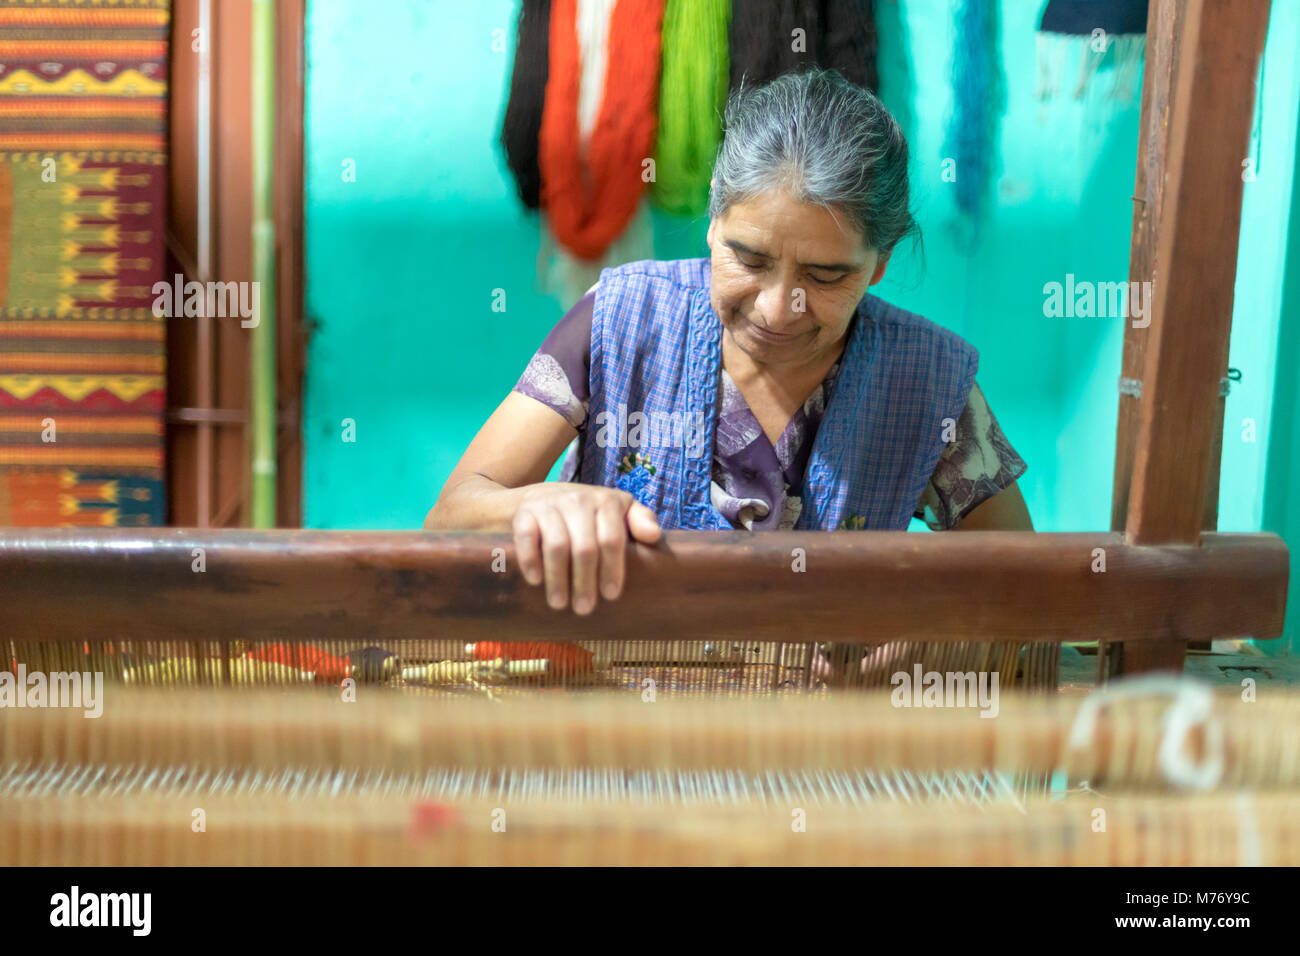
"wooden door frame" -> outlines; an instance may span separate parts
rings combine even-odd
[[[174,0],[172,9],[169,190],[167,227],[168,277],[179,272],[188,281],[251,281],[252,180],[251,0]],[[167,524],[197,527],[239,527],[249,523],[249,340],[236,320],[168,319],[167,350]],[[303,282],[303,163],[306,0],[276,0],[276,149],[274,165],[274,213],[276,236],[277,394],[277,525],[300,527],[302,475],[301,405],[306,345]],[[210,83],[206,155],[209,173],[206,184],[201,181],[201,72],[204,51],[193,30],[206,30]],[[210,210],[204,230],[199,211],[205,186]]]

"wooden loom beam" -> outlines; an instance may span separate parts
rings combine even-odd
[[[1250,0],[1190,0],[1182,6],[1157,0],[1149,34],[1137,187],[1146,206],[1135,214],[1130,272],[1133,280],[1153,282],[1149,328],[1126,327],[1124,370],[1130,378],[1140,369],[1141,397],[1121,400],[1116,466],[1113,521],[1124,510],[1127,539],[1135,544],[1195,544],[1217,511],[1217,475],[1222,439],[1223,399],[1218,388],[1227,371],[1243,182],[1241,177],[1251,121],[1255,79],[1267,29],[1269,4]],[[1187,641],[1182,639],[1129,648],[1102,645],[1100,659],[1101,674],[1181,668]]]
[[[1283,630],[1289,551],[1275,534],[1207,535],[1200,546],[1135,546],[1116,533],[973,532],[959,535],[841,532],[669,532],[657,547],[629,546],[628,586],[622,598],[585,617],[548,609],[541,588],[528,586],[519,574],[508,534],[187,529],[0,529],[0,641],[267,641],[502,640],[783,641],[1063,641],[1109,637],[1141,645],[1232,633],[1277,637]]]

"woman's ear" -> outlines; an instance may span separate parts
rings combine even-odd
[[[712,251],[716,225],[716,219],[711,219],[706,235],[706,243]]]
[[[874,285],[882,280],[886,270],[887,265],[892,254],[892,250],[881,257],[878,261],[869,285]]]

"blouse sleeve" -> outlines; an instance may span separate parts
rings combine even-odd
[[[530,361],[513,389],[546,405],[558,413],[575,429],[581,429],[587,420],[589,395],[590,343],[595,293],[594,287],[559,320]]]
[[[950,530],[980,504],[1015,482],[1027,469],[1027,465],[1006,439],[977,382],[972,388],[967,405],[956,425],[954,440],[947,445],[921,498],[915,515],[935,531]]]

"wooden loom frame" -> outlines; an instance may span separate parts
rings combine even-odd
[[[586,619],[548,611],[539,590],[491,569],[502,548],[513,568],[506,535],[284,531],[0,530],[0,633],[17,642],[37,641],[342,639],[779,640],[789,643],[820,641],[1101,640],[1102,675],[1181,667],[1187,642],[1242,634],[1269,640],[1282,634],[1288,574],[1287,546],[1274,534],[1201,535],[1217,472],[1241,201],[1241,155],[1248,136],[1254,80],[1266,33],[1269,4],[1247,0],[1153,0],[1143,98],[1131,279],[1156,282],[1149,337],[1130,327],[1125,334],[1124,374],[1142,379],[1141,397],[1121,398],[1114,499],[1124,532],[1072,534],[994,532],[936,536],[883,532],[733,534],[671,533],[657,550],[633,545],[627,594]],[[805,551],[807,571],[791,571],[795,548]],[[191,570],[201,548],[206,571]]]

